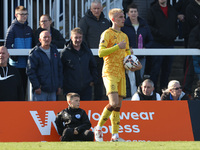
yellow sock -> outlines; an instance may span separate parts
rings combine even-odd
[[[98,122],[98,124],[101,128],[103,126],[108,119],[112,112],[113,111],[110,111],[105,107]]]
[[[117,134],[119,130],[120,118],[120,112],[118,111],[112,111],[111,119],[112,129],[112,134]]]

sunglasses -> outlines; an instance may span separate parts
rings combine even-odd
[[[172,89],[176,90],[183,89],[181,88],[183,87],[179,87],[175,88]]]

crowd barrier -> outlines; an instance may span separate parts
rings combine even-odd
[[[172,55],[181,56],[196,55],[200,55],[200,53],[199,49],[133,49],[134,55],[140,56],[140,55],[144,56],[148,56],[163,55]],[[10,55],[21,56],[28,56],[29,54],[30,49],[8,49]],[[27,91],[29,91],[28,94],[28,101],[31,101],[32,99],[32,88],[29,81],[28,82]],[[98,49],[91,49],[94,56],[97,56],[98,54]],[[57,49],[60,51],[63,49]]]
[[[119,136],[127,141],[199,141],[200,139],[200,102],[196,101],[140,101],[136,102],[128,101],[123,101],[120,116],[120,125]],[[0,116],[1,120],[0,129],[0,142],[24,142],[47,141],[59,141],[60,136],[57,133],[57,129],[54,122],[57,113],[69,106],[66,101],[46,102],[31,102],[25,101],[23,102],[0,102]],[[108,102],[106,101],[81,101],[81,106],[86,112],[92,124],[91,130],[93,131],[100,117],[100,115],[103,109]],[[109,119],[103,127],[104,140],[109,141],[111,137],[111,125]]]

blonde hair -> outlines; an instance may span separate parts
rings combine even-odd
[[[27,9],[23,6],[17,6],[15,9],[15,14],[19,11],[27,11]]]
[[[114,8],[110,10],[109,13],[109,19],[112,20],[112,18],[115,18],[117,14],[122,13],[123,13],[123,10],[119,8]]]
[[[66,96],[67,101],[71,101],[74,97],[79,97],[80,99],[80,95],[77,93],[70,92],[72,93],[68,93]]]
[[[80,27],[77,27],[72,30],[71,31],[71,35],[74,33],[78,33],[82,35],[83,35],[83,33]]]

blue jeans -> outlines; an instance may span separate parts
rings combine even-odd
[[[167,88],[168,82],[169,82],[168,79],[170,75],[172,63],[173,63],[173,57],[175,56],[152,56],[151,62],[152,61],[151,65],[150,78],[154,83],[156,91],[159,92],[157,89],[157,84],[159,76],[159,72],[160,74],[160,91],[165,88]],[[173,48],[173,46],[166,46],[159,43],[154,42],[153,47],[156,48]]]
[[[39,95],[34,92],[33,95],[33,99],[32,97],[33,101],[56,101],[56,92],[48,93],[43,91],[42,90],[40,95]]]

